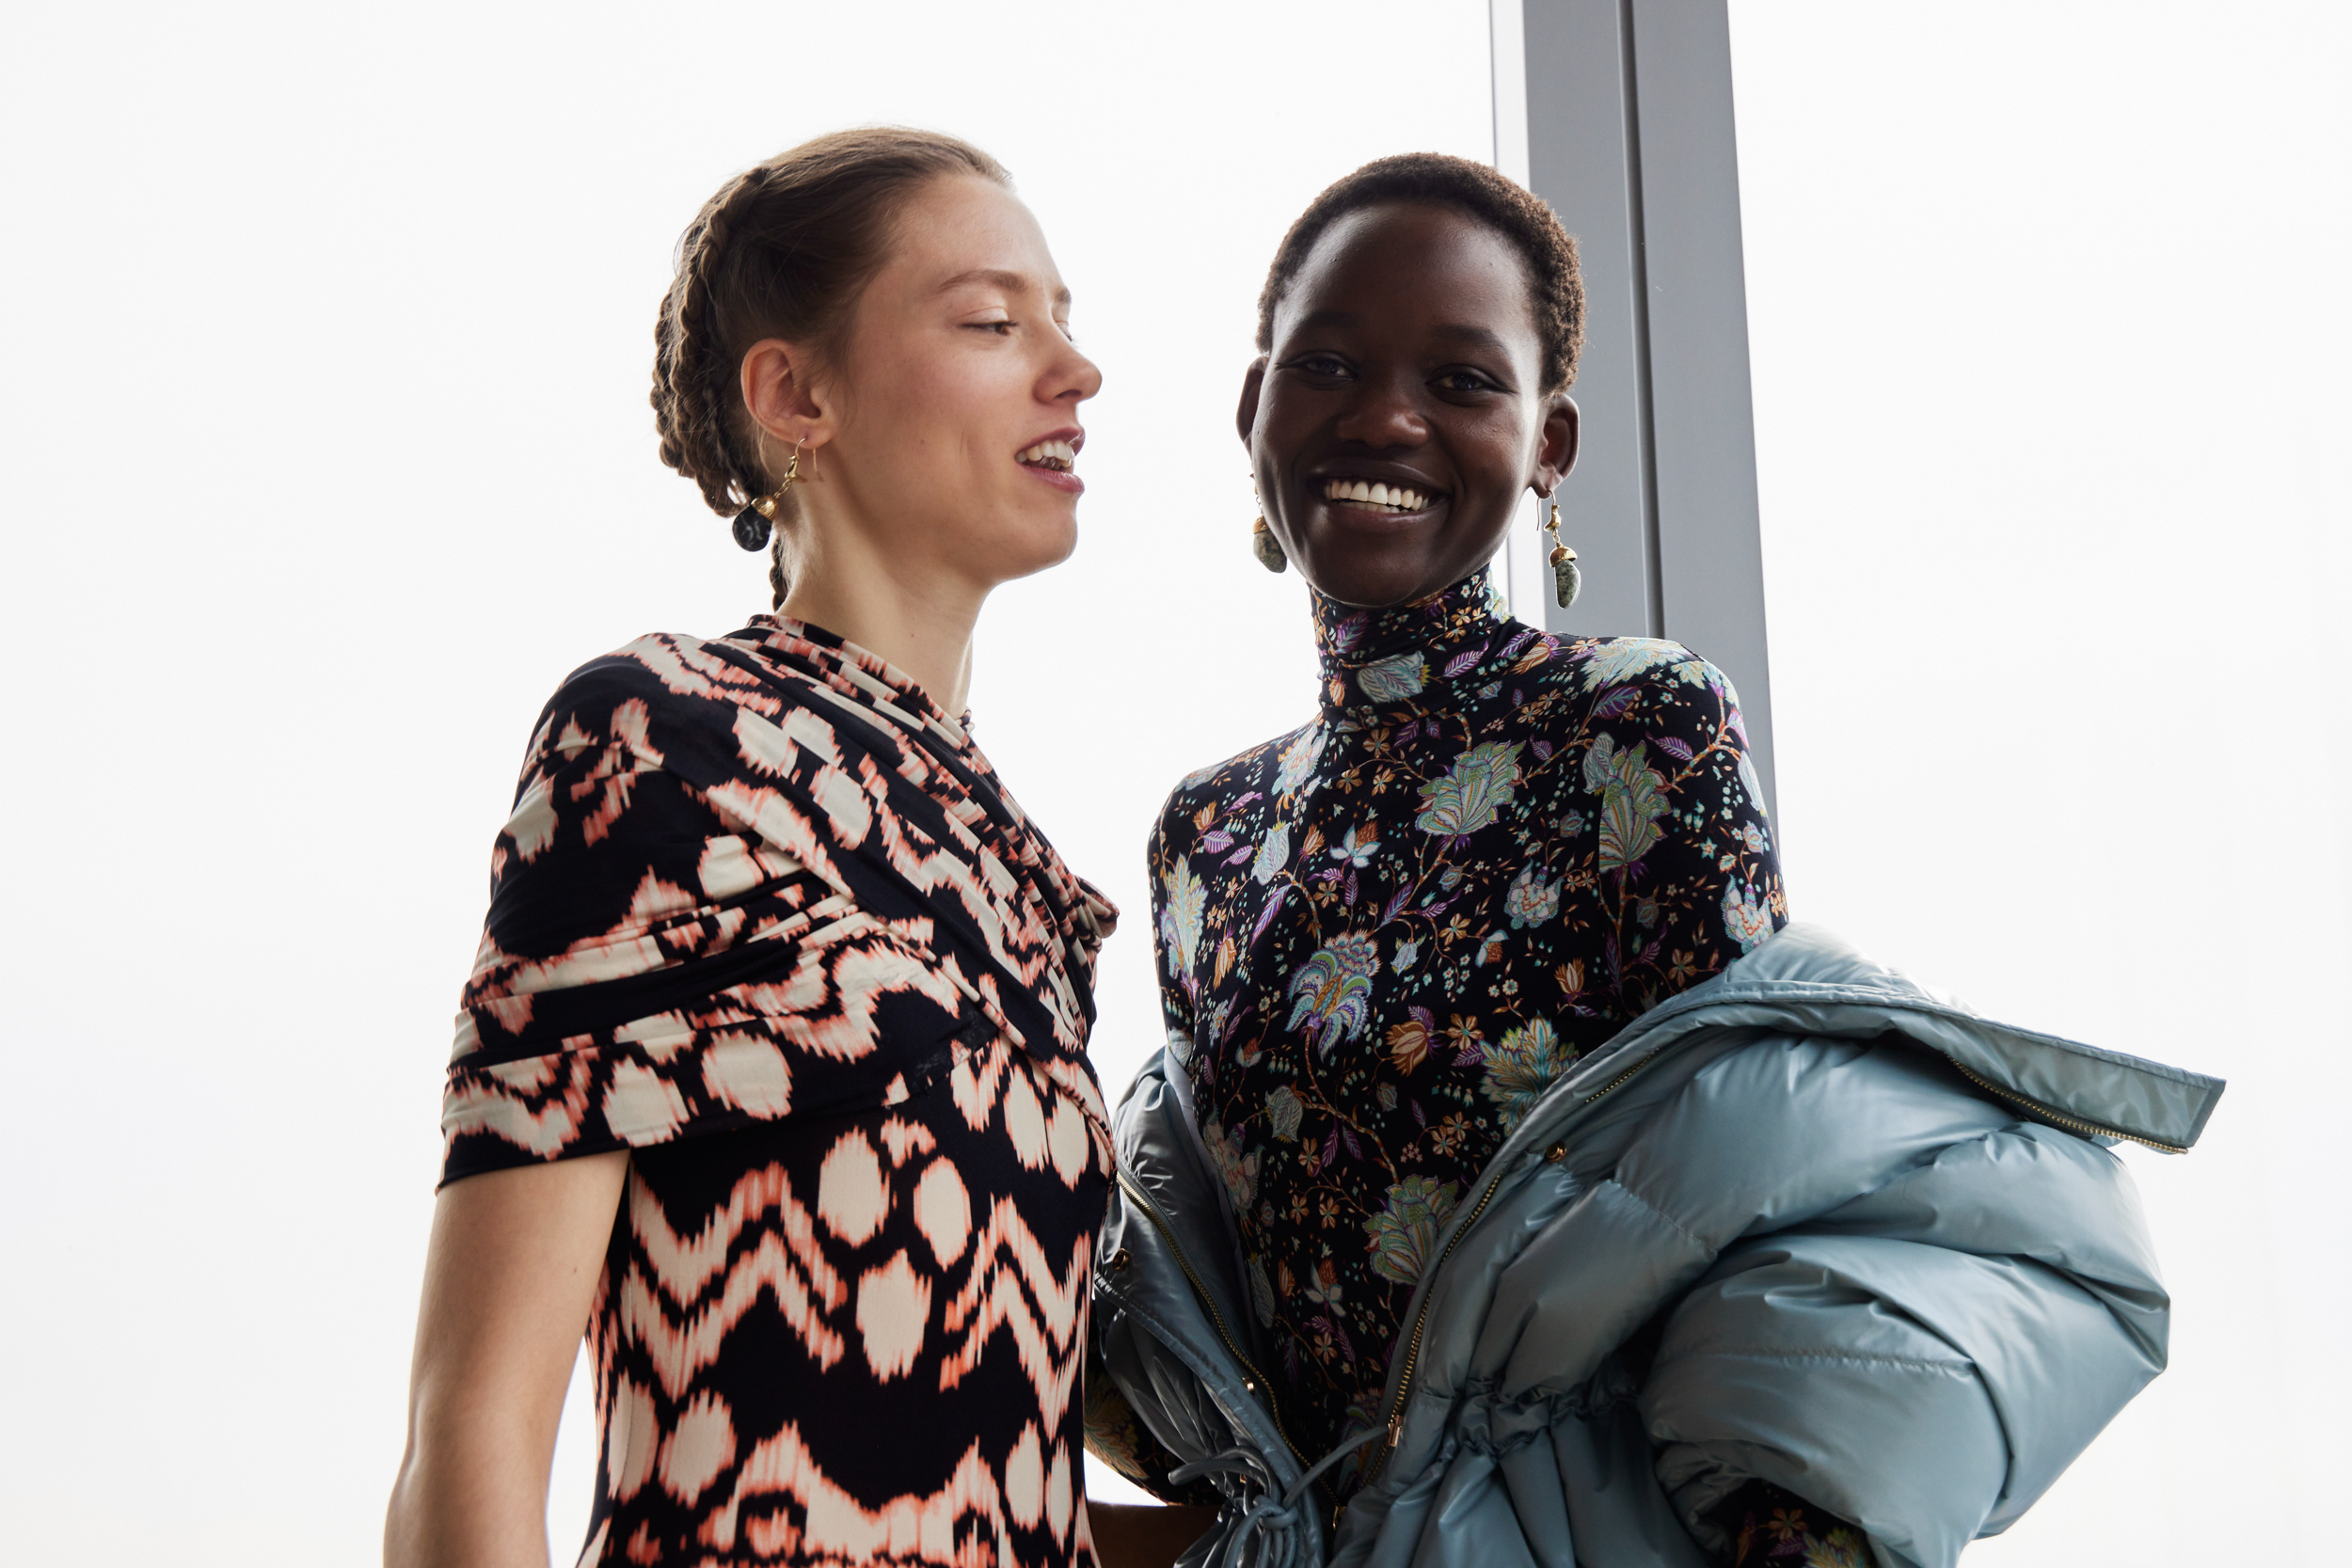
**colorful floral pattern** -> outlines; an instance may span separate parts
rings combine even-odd
[[[1855,1528],[1768,1483],[1753,1482],[1740,1490],[1717,1513],[1717,1521],[1730,1528],[1733,1539],[1731,1568],[1872,1568],[1874,1559],[1864,1534]]]
[[[1719,971],[1787,920],[1785,895],[1735,694],[1720,672],[1676,644],[1643,639],[1562,641],[1505,618],[1483,570],[1430,601],[1397,611],[1357,612],[1317,596],[1314,610],[1324,677],[1322,712],[1305,728],[1184,780],[1168,802],[1151,847],[1165,1008],[1174,1045],[1192,1079],[1207,1146],[1235,1206],[1253,1307],[1290,1390],[1283,1410],[1310,1458],[1376,1420],[1406,1298],[1439,1252],[1446,1224],[1502,1140],[1564,1069],[1647,1007]]]
[[[591,1311],[601,1463],[584,1563],[1083,1564],[1093,1560],[1078,1457],[1089,1270],[1113,1162],[1104,1109],[1087,1056],[1094,958],[1116,915],[1021,815],[961,726],[882,659],[798,623],[765,618],[725,640],[650,636],[577,671],[555,695],[529,748],[513,816],[494,845],[490,914],[461,1012],[444,1101],[445,1178],[624,1148],[631,1167]]]

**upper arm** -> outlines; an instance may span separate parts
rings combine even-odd
[[[451,1183],[439,1192],[430,1238],[416,1345],[416,1374],[462,1373],[457,1389],[468,1402],[494,1404],[510,1393],[523,1406],[550,1392],[559,1406],[598,1283],[628,1170],[628,1154],[613,1152],[489,1171]]]
[[[1597,865],[1613,908],[1621,1005],[1629,1017],[1722,971],[1788,922],[1787,904],[1773,836],[1734,690],[1719,670],[1673,644],[1655,644],[1660,661],[1602,697],[1584,765],[1586,787],[1597,800],[1601,847]]]
[[[387,1528],[387,1563],[545,1563],[545,1492],[567,1383],[597,1289],[628,1169],[628,1155],[617,1152],[491,1171],[448,1184],[438,1196],[430,1240],[412,1363],[407,1446]]]
[[[1169,1029],[1190,1032],[1194,1011],[1182,957],[1184,922],[1189,917],[1196,938],[1201,917],[1202,890],[1196,870],[1189,864],[1188,837],[1183,813],[1184,791],[1180,787],[1168,800],[1147,845],[1147,867],[1152,904],[1155,971],[1161,995],[1164,1024]]]

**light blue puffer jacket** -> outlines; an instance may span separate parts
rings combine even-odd
[[[1410,1568],[1701,1567],[1727,1544],[1706,1515],[1751,1477],[1775,1483],[1863,1528],[1883,1568],[1949,1568],[1967,1542],[2012,1524],[2165,1362],[2168,1305],[2129,1175],[2104,1145],[2123,1137],[2177,1152],[2198,1138],[2223,1087],[2217,1080],[1990,1022],[1806,927],[1791,926],[1719,975],[1645,1014],[1553,1085],[1504,1144],[1449,1223],[1406,1319],[1371,1479],[1333,1521],[1310,1482],[1326,1465],[1290,1447],[1268,1390],[1226,1197],[1196,1133],[1186,1078],[1161,1052],[1138,1077],[1115,1117],[1120,1174],[1098,1255],[1093,1314],[1097,1367],[1162,1442],[1229,1500],[1186,1563]]]

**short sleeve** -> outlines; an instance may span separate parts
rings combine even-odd
[[[1722,671],[1683,648],[1656,643],[1674,655],[1638,683],[1604,698],[1614,709],[1585,757],[1586,785],[1599,797],[1599,871],[1615,905],[1608,955],[1623,1016],[1632,1017],[1724,970],[1788,922],[1775,842],[1736,693]]]
[[[794,1114],[893,1104],[932,1085],[993,1027],[970,999],[938,983],[916,933],[868,916],[762,832],[708,781],[734,748],[725,707],[673,702],[628,671],[588,667],[569,680],[549,705],[528,752],[512,815],[493,846],[490,905],[472,974],[464,990],[443,1102],[444,1181],[495,1168],[656,1144]],[[668,764],[686,754],[700,758],[691,783]]]

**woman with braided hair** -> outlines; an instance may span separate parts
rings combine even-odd
[[[746,548],[771,548],[775,610],[722,638],[655,634],[580,667],[548,702],[528,746],[513,815],[496,840],[486,927],[462,1003],[444,1099],[445,1165],[424,1276],[405,1452],[387,1522],[388,1564],[544,1564],[547,1475],[567,1376],[584,1331],[595,1364],[600,1461],[583,1563],[1090,1562],[1096,1535],[1083,1498],[1079,1392],[1092,1245],[1113,1166],[1102,1098],[1087,1057],[1094,957],[1117,915],[1015,805],[970,738],[963,713],[974,621],[992,588],[1063,560],[1074,546],[1079,408],[1101,380],[1067,333],[1068,298],[1038,226],[987,154],[948,136],[877,128],[819,137],[731,180],[689,228],[658,324],[654,399],[663,460],[697,483]]]

